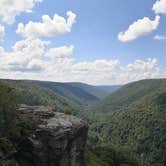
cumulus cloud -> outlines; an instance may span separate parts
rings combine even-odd
[[[116,59],[109,60],[103,59],[91,61],[85,61],[77,62],[73,57],[74,46],[64,46],[56,48],[52,48],[48,49],[49,42],[36,39],[29,38],[24,40],[18,41],[12,48],[12,52],[7,52],[0,46],[0,74],[1,78],[26,79],[32,79],[53,81],[68,82],[75,81],[79,82],[83,82],[91,84],[121,84],[142,79],[151,78],[162,78],[166,77],[166,70],[160,68],[156,58],[150,58],[146,60],[136,60],[132,63],[126,65],[122,65],[120,61]]]
[[[166,0],[157,0],[153,6],[152,10],[157,14],[166,14]]]
[[[11,52],[6,52],[1,46],[0,53],[0,70],[7,71],[12,72],[10,71],[31,72],[35,72],[44,69],[42,57],[44,56],[45,50],[45,46],[49,44],[49,42],[40,40],[41,39],[27,39],[25,40],[17,41],[13,47]]]
[[[157,59],[155,58],[150,59],[152,58],[148,58],[146,62],[141,60],[134,60],[136,61],[132,64],[127,65],[127,69],[130,71],[139,71],[137,70],[144,71],[148,71],[154,69],[157,65]]]
[[[2,47],[0,45],[0,74],[1,78],[26,79],[32,79],[53,81],[68,82],[74,81],[92,84],[123,84],[132,81],[148,78],[161,78],[166,77],[166,70],[159,67],[157,60],[158,59],[152,58],[145,60],[136,60],[132,63],[122,66],[120,61],[116,59],[109,59],[111,60],[102,59],[91,61],[78,62],[73,57],[74,45],[52,48],[47,46],[51,44],[51,42],[42,40],[41,37],[51,37],[70,32],[74,22],[75,22],[76,16],[73,12],[69,11],[66,19],[56,14],[51,19],[48,15],[44,15],[41,22],[30,22],[25,25],[22,23],[19,24],[16,32],[26,39],[18,41],[12,47],[11,51],[7,51]],[[153,21],[146,17],[133,23],[126,32],[121,32],[118,36],[120,40],[124,42],[133,40],[158,28],[160,17],[157,16]],[[7,7],[0,12],[0,17],[1,15],[4,21],[10,23],[14,21],[15,16],[22,12],[29,12],[34,6],[36,2],[43,1],[41,0],[23,0],[18,4],[18,0],[10,0],[13,4],[10,9],[8,15],[4,14],[9,5],[9,0],[2,0],[0,3],[1,8],[2,4]],[[3,26],[0,26],[0,38],[4,37],[5,31]],[[17,6],[17,10],[14,10],[15,6]],[[27,7],[23,5],[27,3]]]
[[[128,30],[124,32],[120,32],[118,36],[118,39],[123,42],[128,42],[136,39],[142,36],[146,35],[154,30],[156,30],[157,29],[160,22],[160,16],[156,16],[154,20],[151,20],[147,17],[142,18],[144,19],[140,19],[135,22],[129,26]]]
[[[119,62],[118,60],[106,60],[102,59],[104,60],[97,60],[90,62],[80,62],[73,65],[74,72],[80,72],[78,71],[84,72],[88,72],[88,73],[92,71],[93,73],[95,70],[96,74],[98,72],[100,73],[102,71],[104,75],[104,72],[108,72],[108,73],[118,68]]]
[[[46,55],[54,59],[61,58],[68,58],[66,57],[70,58],[71,58],[71,57],[73,53],[74,46],[72,45],[68,47],[66,46],[59,47],[57,48],[53,48],[49,49]]]
[[[5,27],[1,25],[0,26],[0,40],[4,37],[5,33]]]
[[[166,35],[157,35],[153,38],[156,40],[166,40]]]
[[[21,13],[24,12],[31,12],[31,11],[37,2],[42,2],[42,0],[0,0],[0,18],[2,18],[2,21],[8,23],[13,23],[15,21],[15,17]]]
[[[125,69],[123,70],[125,70],[127,75],[128,75],[128,79],[132,81],[143,79],[152,78],[165,78],[166,76],[166,70],[160,68],[159,66],[156,58],[149,58],[145,61],[141,60],[136,60],[132,63],[127,65]]]
[[[68,11],[67,14],[67,19],[56,14],[54,16],[52,20],[48,15],[43,15],[42,18],[42,22],[34,22],[30,21],[28,24],[24,25],[23,23],[19,23],[18,27],[16,32],[22,36],[25,37],[51,37],[66,33],[71,31],[72,26],[75,21],[77,15],[70,11]]]
[[[75,64],[73,72],[74,71],[76,75],[75,77],[76,81],[83,81],[94,84],[121,84],[125,83],[142,79],[151,78],[161,78],[166,76],[166,71],[159,68],[157,61],[155,58],[150,58],[144,61],[142,60],[136,60],[132,63],[125,66],[121,65],[121,63],[117,60],[99,60],[91,62],[80,62],[79,64]]]

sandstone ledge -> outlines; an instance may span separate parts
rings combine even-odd
[[[38,124],[34,130],[33,134],[22,143],[24,148],[20,151],[24,153],[23,157],[19,159],[18,166],[85,166],[84,156],[84,152],[86,143],[88,128],[87,124],[83,121],[73,116],[67,115],[60,113],[56,112],[49,107],[37,106],[31,106],[21,105],[19,111],[23,114],[30,118],[37,119]]]

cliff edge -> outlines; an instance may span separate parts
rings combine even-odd
[[[80,119],[73,116],[63,114],[63,113],[54,112],[51,108],[47,107],[30,106],[22,105],[19,110],[21,114],[25,115],[30,119],[35,120],[37,123],[33,133],[21,143],[20,147],[19,152],[15,153],[15,162],[11,159],[5,162],[4,160],[2,165],[5,166],[11,166],[9,165],[16,166],[85,166],[84,153],[86,143],[88,127],[86,123]]]

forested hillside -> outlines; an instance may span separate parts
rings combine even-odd
[[[1,89],[1,99],[5,98],[10,100],[0,100],[7,104],[7,109],[9,116],[8,122],[13,115],[10,109],[15,111],[15,103],[20,104],[22,103],[32,105],[45,105],[53,107],[57,111],[72,110],[65,113],[70,113],[75,110],[74,114],[86,120],[89,124],[89,136],[87,142],[86,158],[87,166],[140,166],[165,166],[166,160],[166,107],[166,79],[157,79],[155,80],[144,80],[128,84],[117,90],[101,101],[97,98],[98,103],[92,99],[96,100],[92,94],[92,88],[90,92],[84,89],[84,83],[83,85],[76,83],[70,83],[66,84],[34,81],[22,81],[2,80],[0,81]],[[91,107],[87,107],[88,100],[90,100],[89,104],[96,104]],[[1,111],[1,118],[3,118],[3,111]],[[85,109],[82,108],[84,102]],[[1,145],[4,146],[4,141]]]
[[[106,111],[111,112],[109,111],[114,111],[118,109],[123,109],[133,103],[142,99],[147,96],[151,96],[155,94],[157,94],[165,88],[166,84],[166,80],[164,79],[154,79],[149,80],[143,80],[125,85],[103,100],[95,105],[94,109],[99,111],[101,112]]]
[[[58,107],[60,111],[65,108],[69,108],[70,105],[62,104],[66,102],[64,101],[53,93],[47,89],[32,85],[28,83],[17,81],[4,81],[0,81],[0,120],[1,124],[0,131],[1,129],[0,136],[0,151],[6,159],[2,159],[0,155],[0,165],[4,161],[8,160],[9,154],[12,158],[16,153],[16,159],[9,160],[9,162],[15,165],[17,163],[17,159],[23,161],[24,159],[28,160],[32,157],[31,151],[26,152],[24,149],[21,149],[21,152],[19,151],[20,147],[25,146],[24,148],[27,149],[26,145],[22,144],[28,136],[32,131],[36,122],[32,120],[30,121],[25,117],[19,114],[18,110],[17,110],[20,103],[24,103],[32,105],[41,104],[48,105],[56,108]],[[86,161],[87,166],[117,166],[127,164],[130,166],[139,166],[139,163],[136,158],[133,158],[132,156],[111,147],[105,147],[101,146],[93,148],[92,149],[91,144],[88,144],[86,151]]]
[[[75,104],[71,101],[57,94],[50,90],[50,89],[38,86],[33,85],[30,83],[22,81],[8,80],[1,80],[0,82],[7,84],[14,89],[17,93],[17,99],[19,104],[37,105],[41,105],[50,106],[54,108],[58,111],[62,111],[67,108],[68,109],[73,109],[75,108]]]
[[[52,82],[40,81],[20,80],[0,80],[2,82],[8,83],[9,84],[18,91],[20,103],[24,103],[32,105],[49,105],[54,107],[56,106],[57,108],[62,110],[66,107],[70,107],[80,109],[80,106],[83,107],[99,101],[118,89],[121,86],[95,86],[90,85],[81,83],[62,83]],[[106,87],[109,89],[106,91]]]
[[[30,121],[25,117],[18,112],[17,94],[14,88],[10,87],[10,85],[5,83],[0,82],[0,165],[3,166],[18,166],[17,163],[16,158],[19,159],[23,159],[23,155],[25,157],[27,154],[27,152],[21,152],[21,147],[23,147],[23,143],[26,137],[28,137],[31,132],[32,128],[35,126],[31,119]]]
[[[138,156],[139,160],[143,162],[147,166],[164,166],[166,162],[166,97],[166,79],[160,80],[145,80],[129,84],[121,88],[121,89],[110,96],[105,100],[102,101],[102,106],[95,111],[85,112],[83,116],[89,120],[90,126],[89,138],[90,144],[98,145],[113,146],[118,149],[120,148],[128,151],[133,152],[133,155]],[[104,103],[106,104],[104,107]],[[103,108],[104,110],[100,109]]]
[[[68,85],[72,85],[71,86],[80,88],[93,95],[94,96],[95,96],[100,99],[103,99],[111,94],[117,90],[122,86],[120,85],[104,86],[94,86],[86,84],[80,83],[67,83]]]
[[[74,86],[74,84],[66,83],[47,82],[35,81],[24,81],[33,84],[31,85],[36,85],[42,87],[47,88],[51,90],[55,93],[68,99],[69,99],[75,103],[79,105],[83,104],[87,104],[93,102],[99,101],[99,100],[98,96],[96,96],[85,90],[79,86]]]

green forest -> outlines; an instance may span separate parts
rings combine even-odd
[[[86,150],[86,162],[87,166],[165,166],[166,162],[166,90],[166,79],[157,79],[155,80],[144,80],[128,84],[111,90],[112,87],[108,87],[110,90],[110,95],[104,96],[100,87],[93,87],[86,85],[72,83],[68,85],[47,82],[25,81],[1,80],[0,85],[0,152],[6,154],[6,156],[11,155],[20,147],[20,144],[32,130],[34,124],[18,113],[17,110],[19,104],[38,105],[44,105],[53,107],[57,111],[63,112],[67,114],[72,114],[81,118],[88,122],[89,126],[89,131]],[[22,154],[17,154],[18,158]]]

